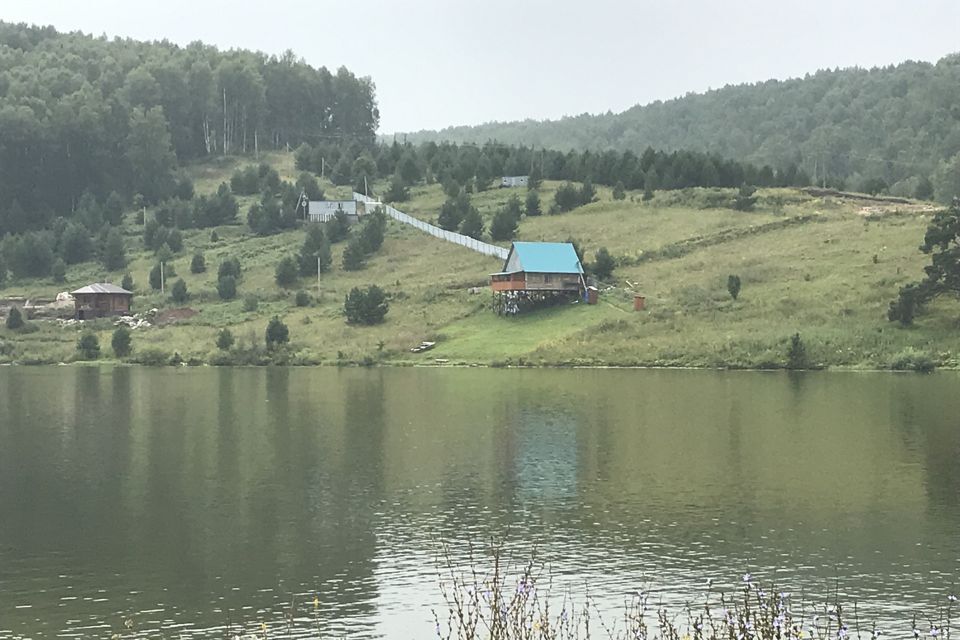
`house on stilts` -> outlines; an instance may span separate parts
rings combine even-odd
[[[501,315],[512,315],[524,310],[580,298],[592,302],[596,301],[595,289],[588,291],[583,268],[573,244],[548,242],[514,242],[502,270],[491,275],[491,287],[494,299],[493,306],[495,312]]]

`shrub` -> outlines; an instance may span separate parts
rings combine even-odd
[[[344,270],[349,271],[357,271],[363,269],[365,265],[365,253],[362,245],[359,240],[355,239],[347,244],[342,257],[342,265]]]
[[[235,341],[233,334],[228,328],[223,328],[217,333],[216,345],[219,350],[224,351],[228,351],[234,345]]]
[[[121,281],[121,287],[126,290],[133,292],[135,285],[133,279],[130,273],[126,273],[123,277]]]
[[[138,350],[137,354],[130,358],[131,362],[147,366],[163,366],[169,363],[171,358],[169,353],[157,348],[149,348],[147,349]]]
[[[238,282],[241,280],[241,266],[238,258],[226,258],[218,267],[218,279],[227,276],[231,276]]]
[[[540,199],[538,193],[533,190],[527,192],[525,203],[526,215],[531,216],[538,216],[542,214]]]
[[[275,280],[278,285],[282,287],[288,287],[296,283],[299,275],[299,268],[296,260],[292,257],[288,256],[280,260],[275,269]]]
[[[809,363],[804,344],[798,332],[791,336],[787,352],[787,369],[808,369]]]
[[[912,347],[908,347],[895,355],[890,364],[890,369],[901,371],[914,371],[922,373],[931,373],[935,368],[935,364],[932,358],[925,352],[916,349]]]
[[[615,200],[623,200],[626,198],[625,187],[622,181],[618,181],[614,187],[612,193],[612,198]]]
[[[307,227],[305,238],[299,254],[300,274],[306,276],[326,272],[330,267],[332,260],[331,251],[322,226],[316,224],[312,224]]]
[[[211,231],[209,239],[211,243],[215,243],[219,242],[220,238],[219,235],[215,229]]]
[[[741,278],[737,275],[729,275],[727,281],[727,289],[729,293],[733,300],[737,300],[739,293],[741,289]]]
[[[202,273],[206,271],[206,267],[205,258],[203,252],[197,251],[193,256],[191,260],[191,265],[190,267],[191,273],[196,274]]]
[[[160,263],[156,263],[149,273],[149,284],[153,290],[161,290],[161,282],[162,276],[161,267]]]
[[[346,297],[344,307],[345,314],[349,323],[354,324],[371,325],[383,322],[389,309],[385,294],[381,288],[375,285],[371,285],[365,289],[353,288]]]
[[[244,312],[255,312],[258,308],[259,304],[259,300],[257,296],[253,294],[249,294],[244,298],[243,307]]]
[[[756,188],[744,183],[739,189],[737,196],[733,200],[732,206],[735,210],[742,211],[748,211],[752,210],[758,198],[755,196]]]
[[[51,275],[55,283],[63,283],[66,278],[66,264],[61,258],[57,258],[54,262],[51,268]]]
[[[460,225],[459,232],[463,235],[479,240],[482,236],[484,229],[484,224],[479,212],[476,207],[471,206],[467,212]]]
[[[6,320],[6,328],[10,330],[19,330],[25,325],[22,313],[18,307],[12,306],[9,311]]]
[[[278,316],[274,316],[268,323],[265,334],[265,341],[268,349],[274,349],[279,346],[289,342],[289,331],[287,326],[280,320]]]
[[[384,240],[387,222],[386,215],[382,208],[377,207],[373,213],[367,216],[360,230],[359,236],[359,240],[365,252],[368,254],[374,253],[381,248]]]
[[[183,250],[183,240],[181,232],[177,229],[173,229],[167,234],[166,243],[174,253],[178,253]]]
[[[218,295],[221,300],[231,300],[235,298],[237,294],[237,288],[236,279],[231,275],[227,275],[219,278],[217,284],[217,291]]]
[[[88,360],[94,360],[100,357],[100,349],[99,340],[95,334],[91,332],[85,332],[78,340],[76,349],[81,359]]]
[[[120,358],[128,356],[132,351],[132,340],[130,330],[125,326],[119,326],[113,333],[111,340],[111,346],[115,355]]]
[[[595,254],[594,262],[591,266],[591,270],[596,277],[601,280],[606,280],[611,276],[615,267],[615,263],[613,258],[606,247],[601,247]]]
[[[174,302],[181,303],[186,302],[189,296],[186,283],[182,279],[178,279],[173,285],[171,289],[171,298]]]
[[[311,297],[305,290],[301,290],[296,293],[295,298],[295,303],[297,307],[305,307],[309,306],[311,302]]]

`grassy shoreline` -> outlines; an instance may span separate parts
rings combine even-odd
[[[189,287],[190,299],[181,305],[148,289],[147,274],[157,258],[143,247],[140,228],[129,213],[123,228],[131,274],[136,285],[135,310],[190,308],[198,314],[172,324],[133,331],[133,359],[160,365],[168,358],[197,364],[383,365],[472,366],[680,368],[754,370],[793,368],[865,370],[960,368],[960,303],[941,299],[908,330],[886,321],[886,309],[902,284],[920,279],[926,257],[916,249],[934,208],[926,202],[907,205],[814,196],[790,189],[762,190],[755,211],[740,212],[714,206],[721,190],[661,191],[648,203],[636,192],[619,201],[600,188],[597,201],[565,214],[523,218],[518,240],[580,240],[590,261],[598,248],[607,247],[619,263],[597,306],[566,305],[511,318],[499,318],[489,310],[488,274],[500,268],[499,262],[390,221],[384,245],[361,271],[344,271],[340,265],[345,242],[333,246],[333,269],[320,278],[302,278],[286,290],[273,283],[276,263],[299,250],[305,233],[298,229],[258,238],[241,223],[216,228],[220,241],[211,241],[210,229],[184,231],[184,248],[172,262]],[[38,321],[32,334],[0,328],[0,363],[57,364],[74,360],[78,330]],[[119,281],[124,272],[106,273],[97,262],[72,265],[63,284],[36,278],[9,282],[0,291],[0,297],[48,298],[98,280]],[[343,318],[343,298],[351,288],[377,284],[387,292],[391,308],[384,324],[368,327],[349,326]],[[434,220],[444,197],[438,185],[420,185],[399,208],[423,219]],[[216,266],[227,257],[239,257],[244,269],[237,300],[220,301],[216,293]],[[291,345],[278,356],[261,350],[266,322],[276,314],[289,326]],[[213,191],[241,162],[193,166],[198,193]],[[516,190],[495,188],[472,196],[486,223]],[[102,359],[116,361],[109,347],[113,324],[99,320],[87,326],[99,336]],[[239,342],[233,353],[221,354],[214,345],[217,331],[228,326]],[[272,154],[266,158],[287,179],[297,175],[290,154]],[[799,334],[808,360],[789,364],[787,355],[792,335]],[[190,274],[190,258],[198,250],[206,255],[207,272]],[[733,300],[726,289],[727,276],[735,274],[743,280],[742,293]],[[425,339],[438,343],[432,351],[413,355],[408,350]],[[309,306],[296,307],[293,295],[300,289],[312,294]],[[634,292],[647,296],[647,309],[638,313],[632,310]],[[546,183],[540,193],[546,207],[559,183]],[[328,197],[347,197],[347,190],[324,183]],[[254,311],[244,310],[245,296],[259,301]],[[241,221],[253,198],[241,199]]]

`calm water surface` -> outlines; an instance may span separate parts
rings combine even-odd
[[[857,600],[862,618],[879,620],[890,637],[907,636],[913,612],[933,614],[960,579],[960,375],[798,374],[683,371],[599,371],[64,368],[0,368],[0,638],[108,637],[133,618],[125,637],[223,637],[226,629],[251,633],[266,623],[272,637],[310,635],[423,639],[433,635],[432,608],[441,605],[434,559],[440,543],[448,543],[455,560],[494,534],[520,555],[535,545],[559,585],[590,592],[612,607],[643,585],[672,607],[703,599],[706,580],[731,590],[745,571],[818,601],[838,589],[843,600]],[[293,598],[293,623],[283,620]]]

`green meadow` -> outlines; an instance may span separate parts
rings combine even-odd
[[[271,354],[266,359],[290,364],[424,364],[638,366],[773,368],[786,366],[790,336],[799,333],[809,367],[890,368],[919,357],[946,368],[959,367],[958,305],[949,300],[936,304],[909,329],[886,321],[887,306],[902,285],[920,278],[927,257],[917,250],[933,207],[811,197],[795,190],[760,190],[757,207],[751,213],[711,207],[720,190],[661,192],[645,203],[637,191],[615,201],[609,189],[599,188],[597,201],[564,214],[523,218],[517,239],[559,241],[574,238],[585,247],[587,264],[599,247],[607,247],[619,263],[611,279],[602,285],[599,305],[569,304],[504,319],[491,313],[488,274],[501,268],[499,261],[431,237],[390,220],[384,245],[359,272],[341,269],[344,241],[333,246],[333,268],[319,279],[304,278],[288,289],[274,282],[275,264],[298,251],[305,233],[300,229],[265,237],[254,236],[245,225],[246,210],[255,198],[242,198],[239,223],[215,228],[220,240],[212,242],[210,229],[184,231],[184,250],[172,261],[178,277],[186,281],[190,300],[180,305],[149,288],[148,275],[156,256],[143,248],[142,229],[131,211],[123,224],[130,273],[135,283],[134,311],[188,308],[198,313],[172,323],[133,331],[134,360],[166,361],[169,357],[198,364],[233,362],[214,345],[219,329],[230,328],[241,351],[262,344],[266,323],[278,315],[290,329],[290,344],[281,355]],[[0,328],[0,362],[53,363],[74,361],[81,328],[38,319],[24,332]],[[107,273],[94,262],[71,266],[65,283],[36,279],[7,281],[0,298],[48,299],[95,281],[120,282],[124,272]],[[388,293],[391,308],[383,324],[363,328],[345,323],[343,299],[353,287],[377,284]],[[445,198],[438,184],[411,188],[411,199],[397,207],[432,222]],[[197,193],[213,192],[245,159],[190,166]],[[225,302],[216,296],[217,265],[226,257],[238,257],[244,269],[237,299]],[[471,196],[486,221],[514,194],[523,199],[526,190],[492,189]],[[110,348],[111,320],[84,323],[99,336],[103,361],[115,360]],[[291,154],[272,154],[265,157],[287,180],[297,177]],[[208,271],[191,275],[190,260],[195,251],[203,251]],[[540,191],[543,211],[548,209],[559,183],[546,182]],[[728,275],[739,275],[743,288],[735,301],[726,290]],[[299,289],[311,293],[311,305],[297,308],[293,296]],[[349,190],[322,183],[328,198],[348,196]],[[437,342],[435,349],[416,355],[409,350],[424,340]],[[644,311],[633,311],[634,294],[647,297]],[[256,297],[256,309],[248,310],[247,297]]]

